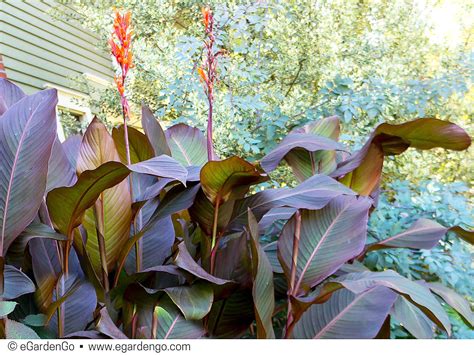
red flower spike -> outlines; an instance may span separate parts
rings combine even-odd
[[[115,10],[113,25],[113,29],[109,43],[112,54],[120,69],[120,74],[115,76],[115,82],[121,98],[122,107],[125,119],[129,116],[129,105],[125,93],[125,88],[126,80],[129,69],[133,67],[132,37],[133,32],[131,28],[131,12],[126,12],[122,15],[119,10]]]

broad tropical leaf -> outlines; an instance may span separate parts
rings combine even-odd
[[[385,287],[375,287],[358,294],[356,294],[344,289],[336,291],[326,303],[312,305],[303,315],[293,330],[292,337],[304,339],[317,339],[321,338],[332,339],[370,339],[375,337],[378,333],[389,313],[390,309],[397,298],[397,294]]]
[[[128,127],[128,133],[129,147],[131,163],[134,164],[146,160],[153,158],[155,155],[153,148],[147,138],[143,133],[132,127]],[[124,135],[124,124],[113,128],[112,132],[112,136],[118,153],[120,157],[121,163],[127,164],[126,149]]]
[[[35,292],[35,286],[28,276],[21,271],[10,265],[5,265],[4,272],[4,293],[0,297],[5,300],[11,300],[26,294]]]
[[[55,106],[57,102],[57,95],[56,90],[46,90],[24,98],[14,104],[1,116],[0,123],[0,256],[4,255],[15,238],[31,223],[37,212],[42,201],[45,190],[48,170],[48,162],[56,135],[56,117]]]
[[[185,186],[188,174],[187,169],[182,166],[179,162],[172,158],[166,155],[162,155],[141,162],[130,165],[129,168],[132,171],[137,173],[146,174],[158,177],[166,178],[170,178],[182,182]]]
[[[128,182],[122,181],[116,185],[101,192],[94,206],[86,211],[82,223],[87,233],[86,250],[97,273],[101,275],[101,261],[99,245],[99,232],[105,243],[105,253],[108,272],[113,269],[123,246],[129,238],[130,232],[130,224],[132,219],[131,198]],[[105,125],[96,118],[93,119],[84,135],[77,163],[78,175],[86,171],[95,169],[108,162],[114,161],[119,163],[120,159],[115,144]]]
[[[337,283],[351,291],[358,294],[366,291],[377,286],[383,286],[389,288],[405,297],[412,302],[418,307],[434,322],[442,329],[443,329],[450,335],[451,329],[450,323],[446,313],[440,304],[431,293],[428,288],[418,283],[411,281],[395,272],[391,270],[387,270],[382,272],[365,272],[349,274],[342,276],[340,280],[336,279],[332,280],[327,286]]]
[[[51,155],[48,164],[48,170],[46,192],[48,192],[55,188],[66,186],[70,186],[74,184],[77,180],[77,178],[75,166],[72,166],[70,161],[67,156],[63,146],[57,136],[52,146]]]
[[[278,146],[262,159],[261,164],[262,168],[268,173],[274,170],[282,160],[286,158],[290,152],[295,151],[301,151],[301,150],[309,152],[311,155],[309,155],[311,175],[321,173],[321,168],[317,165],[319,161],[311,161],[311,157],[315,158],[311,153],[319,151],[328,151],[345,150],[344,146],[329,138],[309,133],[292,133],[287,135]],[[293,157],[293,165],[298,166],[295,161],[295,155],[294,154],[290,156],[290,162]]]
[[[64,287],[59,298],[55,291],[54,296],[54,301],[48,308],[47,314],[53,313],[48,326],[51,331],[56,331],[58,328],[57,307],[61,309],[64,320],[64,336],[79,331],[84,330],[89,323],[93,320],[93,314],[97,304],[97,299],[94,287],[89,283],[76,275],[70,275],[68,279],[63,281],[64,277],[58,283],[64,283]]]
[[[38,335],[34,330],[23,324],[14,320],[6,319],[5,322],[5,334],[7,339],[41,339]]]
[[[165,300],[159,303],[155,310],[156,314],[158,328],[157,329],[157,339],[194,339],[202,337],[206,332],[200,321],[194,321],[186,320],[175,305],[169,300]]]
[[[230,296],[218,301],[214,302],[209,316],[208,329],[211,335],[216,338],[225,339],[242,337],[241,336],[255,320],[253,301],[251,290],[245,289],[239,291],[233,292]]]
[[[174,264],[180,268],[186,271],[200,279],[208,281],[213,284],[219,285],[223,285],[232,281],[220,279],[208,273],[198,264],[194,260],[186,248],[185,243],[181,242],[178,246],[178,252],[174,259]]]
[[[271,189],[259,192],[253,195],[240,200],[237,200],[232,217],[229,223],[229,228],[238,230],[247,224],[247,213],[249,208],[255,216],[258,221],[272,208],[286,206],[301,209],[320,209],[326,205],[334,198],[341,195],[355,195],[355,192],[330,177],[323,175],[315,175],[294,188]]]
[[[165,132],[166,138],[171,152],[171,156],[185,166],[203,166],[207,161],[207,150],[205,137],[198,128],[193,128],[181,123],[168,128]]]
[[[106,307],[104,307],[99,312],[100,316],[96,322],[96,326],[97,330],[113,339],[127,339],[127,338],[120,329],[117,328],[117,327],[110,317]]]
[[[213,290],[210,284],[207,284],[202,282],[198,282],[189,286],[185,285],[181,286],[165,288],[164,291],[170,298],[173,302],[180,310],[187,320],[199,320],[205,317],[209,313],[214,299]]]
[[[254,304],[257,329],[257,337],[265,339],[268,338],[272,339],[275,338],[272,321],[272,317],[275,305],[273,281],[273,272],[272,267],[263,249],[260,245],[259,240],[258,224],[250,210],[249,213],[249,228],[250,246],[252,257],[252,276],[253,280],[252,293]]]
[[[89,170],[82,173],[75,185],[68,187],[63,187],[55,189],[49,192],[47,196],[47,204],[54,227],[63,234],[70,237],[74,228],[80,225],[85,211],[93,205],[103,191],[116,185],[125,179],[130,172],[122,163],[116,162],[108,162],[93,170]]]
[[[296,268],[296,275],[295,292],[308,289],[315,286],[332,274],[346,262],[355,257],[362,251],[366,240],[368,214],[371,203],[370,199],[347,196],[342,196],[333,200],[325,207],[319,210],[301,210],[301,231]],[[288,281],[290,278],[293,254],[293,244],[297,217],[293,217],[284,227],[278,241],[278,256]]]
[[[24,92],[17,86],[8,80],[0,77],[0,116],[7,111],[9,107],[10,107],[25,96]]]
[[[17,302],[11,301],[6,301],[0,300],[0,318],[4,318],[5,317],[9,314],[13,312],[17,304]]]
[[[391,313],[394,319],[400,323],[410,334],[419,339],[430,339],[434,337],[435,324],[415,305],[410,302],[403,296],[398,296],[396,301],[393,306]]]
[[[160,124],[151,111],[148,106],[142,104],[142,126],[149,141],[154,150],[156,156],[163,155],[163,154],[171,156],[170,146],[169,148],[165,134]]]
[[[326,150],[311,152],[304,149],[297,149],[292,150],[286,155],[285,159],[299,181],[303,181],[317,173],[328,174],[335,170],[337,166],[336,158],[337,156],[337,152],[333,150]],[[307,133],[329,138],[335,141],[338,141],[340,130],[340,119],[336,116],[333,116],[312,122],[300,128],[294,130],[290,133]]]
[[[166,258],[171,255],[171,250],[175,240],[175,232],[172,221],[170,216],[161,218],[157,223],[153,223],[143,234],[141,239],[142,243],[142,256],[141,263],[142,269],[146,269],[161,265],[162,265]],[[146,225],[150,219],[151,215],[156,207],[156,203],[151,203],[154,201],[148,201],[141,210],[142,212],[140,225]],[[126,264],[126,270],[131,273],[136,271],[136,254],[133,252],[129,252]]]
[[[471,309],[470,303],[456,292],[440,283],[427,283],[426,286],[430,288],[432,292],[436,294],[440,297],[450,306],[455,310],[474,328],[474,314]]]
[[[77,163],[77,159],[79,155],[80,148],[82,143],[82,136],[78,135],[71,135],[62,143],[63,149],[65,154],[70,162],[72,167],[76,170]]]
[[[267,175],[263,173],[253,165],[239,157],[234,156],[227,159],[219,161],[211,161],[206,163],[201,170],[200,175],[201,186],[208,199],[215,205],[219,205],[231,199],[243,198],[248,191],[250,186],[268,180]]]
[[[363,195],[370,195],[379,186],[384,156],[401,154],[410,147],[421,149],[431,149],[437,147],[454,150],[465,150],[471,145],[471,139],[463,129],[452,123],[432,118],[423,118],[397,125],[385,123],[378,126],[362,149],[355,153],[348,159],[339,164],[337,170],[330,174],[334,177],[340,177],[340,181]]]
[[[439,241],[446,233],[448,229],[434,221],[426,219],[419,219],[403,232],[373,244],[368,247],[368,251],[370,251],[385,248],[401,248],[424,249],[430,249],[437,245]]]

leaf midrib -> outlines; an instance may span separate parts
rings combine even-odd
[[[350,207],[350,204],[346,204],[338,213],[329,226],[317,244],[312,253],[308,259],[299,277],[295,287],[295,291],[297,291],[301,285],[303,279],[305,274],[309,267],[317,252],[320,248],[323,243],[327,238],[334,227],[334,226],[338,221],[342,214],[343,213]]]
[[[3,256],[3,252],[5,236],[6,218],[8,212],[9,206],[10,195],[15,174],[16,167],[19,159],[19,153],[22,147],[24,139],[26,135],[27,130],[32,120],[34,114],[37,112],[38,108],[44,100],[43,98],[39,103],[34,110],[30,114],[25,125],[19,141],[17,149],[13,163],[6,195],[5,204],[2,223],[2,236],[0,242],[1,242],[0,255]]]

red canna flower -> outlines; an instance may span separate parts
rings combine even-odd
[[[120,69],[120,74],[115,76],[115,82],[118,90],[121,97],[121,101],[125,119],[129,117],[129,105],[125,95],[125,83],[129,69],[133,67],[132,37],[133,31],[131,28],[131,12],[126,12],[122,15],[118,9],[115,13],[113,25],[113,29],[109,43],[113,57],[114,57]]]
[[[203,88],[208,100],[208,109],[207,137],[208,161],[216,159],[213,151],[212,136],[213,111],[214,95],[214,84],[217,80],[217,58],[225,52],[221,51],[215,51],[214,48],[215,43],[214,22],[213,13],[209,7],[202,7],[202,13],[206,36],[204,41],[205,57],[201,66],[197,69]]]
[[[205,24],[206,30],[208,28],[212,18],[212,14],[209,7],[203,7],[202,10],[203,20],[204,26]]]

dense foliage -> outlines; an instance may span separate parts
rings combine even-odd
[[[394,328],[391,333],[390,318],[395,318],[413,337],[432,337],[437,331],[452,337],[451,321],[440,300],[458,315],[457,321],[473,326],[473,314],[467,301],[435,278],[429,282],[413,281],[388,268],[390,259],[372,261],[372,271],[361,263],[389,249],[431,250],[448,232],[472,244],[474,233],[460,226],[455,216],[446,227],[423,215],[416,216],[411,226],[378,228],[376,206],[389,203],[379,198],[384,158],[404,153],[409,147],[425,150],[437,147],[458,151],[467,149],[472,141],[463,129],[450,122],[427,117],[396,125],[385,123],[377,126],[360,149],[350,154],[346,146],[338,142],[341,121],[335,116],[313,121],[292,131],[271,151],[255,164],[236,156],[208,161],[207,141],[199,129],[180,123],[163,130],[149,108],[143,106],[141,118],[145,133],[128,126],[128,146],[124,139],[125,125],[116,126],[111,133],[97,117],[90,123],[83,137],[72,136],[60,144],[56,131],[56,90],[48,90],[27,96],[10,81],[0,80],[0,203],[2,279],[1,310],[4,337],[172,338],[229,337],[253,336],[259,338],[362,338],[389,337],[402,329]],[[284,159],[299,183],[295,187],[249,192],[252,186],[262,184]],[[440,264],[435,252],[429,256]],[[373,220],[368,231],[369,216]]]

